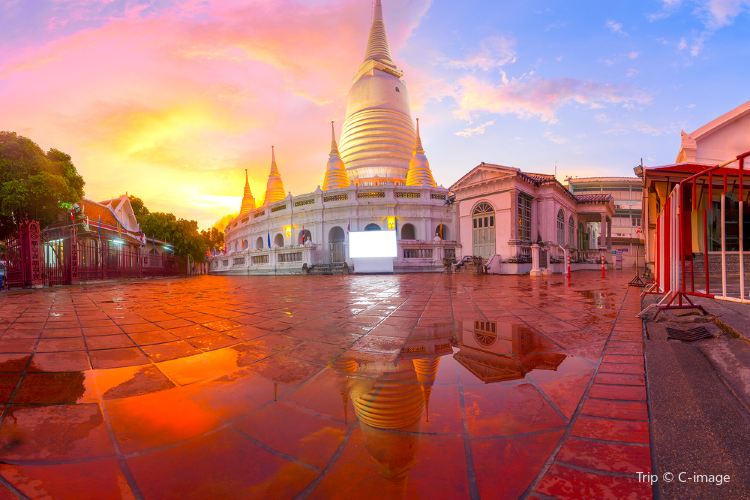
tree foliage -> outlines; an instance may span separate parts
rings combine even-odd
[[[196,262],[204,262],[207,251],[214,248],[219,248],[223,245],[224,237],[223,233],[213,228],[199,232],[197,221],[178,218],[173,214],[161,212],[150,212],[141,199],[132,195],[128,197],[141,228],[147,238],[155,238],[172,244],[177,256],[189,256]]]
[[[135,216],[138,221],[140,221],[140,218],[144,216],[149,214],[149,210],[145,206],[143,200],[133,195],[129,195],[129,200]]]
[[[223,248],[224,244],[224,233],[215,227],[213,227],[206,230],[201,231],[201,235],[206,243],[209,250],[218,250]]]
[[[78,173],[69,155],[53,148],[46,153],[34,142],[13,132],[0,132],[0,238],[6,237],[14,232],[19,221],[26,219],[38,220],[43,227],[57,221],[64,216],[66,210],[61,207],[61,203],[75,203],[83,197],[84,180]]]

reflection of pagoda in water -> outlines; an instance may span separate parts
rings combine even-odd
[[[505,323],[498,324],[492,321],[465,322],[457,338],[459,351],[453,355],[460,364],[485,383],[490,383],[507,380],[521,379],[529,372],[536,369],[555,370],[565,358],[565,354],[552,351],[552,345],[525,326]]]
[[[408,474],[414,465],[418,448],[418,435],[422,418],[429,420],[429,398],[438,371],[440,357],[452,353],[451,340],[452,330],[437,328],[424,329],[421,333],[410,338],[396,361],[373,360],[370,355],[341,357],[332,366],[343,378],[341,389],[346,411],[348,404],[347,399],[351,399],[368,452],[376,464],[381,475],[395,484],[400,489],[404,491]]]
[[[555,370],[565,358],[564,354],[553,352],[550,344],[526,328],[517,325],[502,327],[493,322],[473,322],[454,338],[452,324],[421,329],[409,338],[396,361],[373,359],[372,353],[359,356],[355,351],[339,358],[331,365],[341,377],[340,388],[346,419],[349,399],[351,400],[368,453],[376,464],[381,475],[392,482],[400,491],[405,492],[407,475],[415,465],[421,422],[429,420],[429,402],[440,364],[440,357],[451,354],[463,366],[484,382],[519,379],[533,369]],[[454,345],[460,350],[454,354]]]
[[[367,377],[377,373],[382,367],[362,366],[362,371],[352,380],[350,394],[365,442],[368,452],[378,465],[381,475],[390,480],[397,482],[405,480],[408,473],[414,465],[417,448],[419,425],[425,403],[412,362],[408,360],[402,360],[394,363],[374,378]]]

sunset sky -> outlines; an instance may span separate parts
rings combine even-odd
[[[371,0],[45,0],[0,0],[0,130],[13,130],[34,140],[44,149],[54,147],[69,153],[86,181],[86,197],[101,201],[127,192],[143,198],[149,208],[198,220],[203,228],[239,208],[245,168],[249,169],[253,194],[262,200],[273,143],[286,188],[296,194],[313,191],[322,181],[329,148],[330,119],[340,133],[347,90],[364,53],[371,16]],[[448,186],[481,160],[551,174],[557,162],[559,175],[629,175],[642,156],[651,165],[672,163],[678,150],[680,129],[692,130],[750,98],[750,0],[552,1],[522,0],[383,0],[388,36],[395,62],[404,70],[414,115],[421,117],[422,139],[438,183]]]

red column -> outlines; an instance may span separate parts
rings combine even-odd
[[[19,228],[19,234],[21,242],[21,251],[24,268],[24,286],[30,286],[35,288],[43,286],[43,261],[41,247],[41,236],[39,223],[36,221],[23,221]]]

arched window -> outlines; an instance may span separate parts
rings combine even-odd
[[[242,243],[242,249],[245,250],[248,248],[248,240],[243,240]]]
[[[472,255],[482,257],[488,259],[495,254],[496,250],[495,212],[491,204],[487,202],[480,202],[472,209]]]
[[[284,239],[283,234],[279,233],[274,237],[274,247],[280,248],[284,247]]]
[[[575,247],[575,223],[574,218],[572,215],[569,218],[568,233],[568,247]]]
[[[473,215],[486,214],[494,214],[494,209],[489,203],[485,202],[479,202],[474,208],[472,212]]]
[[[255,246],[256,250],[262,250],[264,245],[263,241],[263,237],[259,236],[256,240],[256,244]]]
[[[447,227],[444,224],[440,224],[436,227],[435,232],[435,236],[436,236],[441,240],[447,240],[448,238],[448,231]],[[494,220],[494,214],[492,217],[493,217]]]
[[[475,321],[474,335],[476,340],[481,346],[488,347],[495,343],[497,336],[497,324],[493,321]]]
[[[415,228],[411,223],[407,223],[402,226],[401,231],[401,240],[416,240]]]
[[[364,229],[366,231],[380,231],[381,229],[381,227],[379,225],[374,223],[369,223],[371,224],[367,224]]]
[[[298,242],[299,245],[304,245],[309,242],[311,243],[312,242],[312,238],[311,233],[309,230],[305,229],[306,230],[303,230],[299,233]]]
[[[559,209],[557,216],[557,242],[560,246],[565,244],[565,218],[564,213],[562,209]]]

